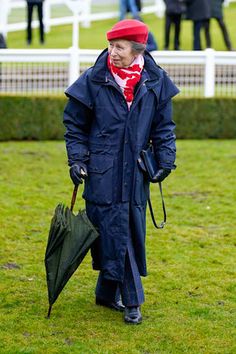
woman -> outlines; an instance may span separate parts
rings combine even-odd
[[[181,24],[182,16],[185,12],[186,11],[185,2],[184,0],[164,0],[166,6],[165,15],[165,41],[164,50],[169,50],[170,34],[172,25],[175,29],[174,40],[174,50],[180,50],[180,38]]]
[[[232,44],[229,35],[226,25],[224,21],[223,10],[223,4],[224,0],[211,0],[210,4],[211,6],[211,18],[212,18],[216,19],[221,30],[224,40],[226,46],[229,51],[235,50],[232,48]],[[210,35],[209,30],[210,32],[209,23],[208,26],[206,29],[206,37],[210,38]],[[209,42],[209,47],[211,47],[211,38]]]
[[[108,47],[101,54],[93,67],[84,72],[76,82],[65,91],[69,99],[64,114],[64,123],[66,127],[65,137],[71,178],[74,184],[80,184],[85,177],[84,197],[88,216],[95,226],[99,228],[100,237],[92,248],[93,267],[100,271],[96,288],[96,304],[125,312],[124,319],[126,323],[139,324],[142,320],[140,306],[144,301],[144,294],[140,276],[146,276],[145,242],[145,216],[149,185],[138,165],[139,152],[146,147],[151,139],[154,147],[156,159],[159,165],[158,177],[159,181],[163,180],[175,166],[175,139],[171,108],[171,98],[179,91],[161,68],[157,66],[149,53],[144,51],[148,35],[148,26],[137,20],[121,20],[107,33]]]
[[[120,20],[123,20],[125,17],[127,13],[127,12],[131,12],[134,19],[136,19],[140,20],[139,11],[141,11],[141,4],[134,0],[120,0]]]
[[[201,38],[200,33],[201,33],[201,29],[204,28],[206,32],[209,25],[210,13],[210,4],[209,0],[186,0],[186,18],[192,20],[193,22],[193,50],[202,50]],[[209,43],[209,38],[206,38],[207,43],[207,47]]]
[[[44,42],[44,33],[43,14],[43,1],[45,0],[26,0],[27,2],[27,44],[30,45],[32,41],[32,23],[33,11],[34,7],[37,7],[39,24],[40,36],[40,43],[43,44]]]

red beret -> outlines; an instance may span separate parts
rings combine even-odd
[[[126,19],[128,20],[124,20],[120,21],[113,26],[111,30],[107,32],[107,37],[108,41],[116,39],[124,39],[134,41],[140,43],[146,44],[147,43],[148,33],[148,27],[142,22],[137,20],[131,19]]]

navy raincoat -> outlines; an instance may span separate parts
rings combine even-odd
[[[64,112],[65,136],[69,165],[80,161],[87,165],[88,172],[83,195],[86,200],[86,208],[88,216],[99,229],[100,236],[92,249],[93,263],[94,268],[102,270],[104,277],[111,280],[122,281],[124,273],[124,263],[128,237],[132,238],[136,260],[140,275],[146,276],[145,237],[146,222],[145,217],[147,200],[149,192],[149,185],[138,165],[137,161],[141,150],[147,147],[148,143],[152,141],[158,165],[163,168],[174,169],[175,153],[176,155],[174,130],[175,125],[172,119],[172,107],[171,98],[178,93],[178,89],[163,70],[156,65],[151,55],[146,52],[144,56],[145,63],[140,82],[136,85],[134,98],[130,111],[120,89],[107,67],[107,57],[108,53],[106,48],[98,58],[94,66],[85,71],[65,92],[69,99]]]

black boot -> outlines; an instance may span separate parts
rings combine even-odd
[[[140,311],[140,307],[138,306],[134,306],[136,307],[125,307],[125,313],[124,320],[126,323],[133,324],[140,324],[142,321],[142,316]]]
[[[98,305],[104,306],[117,311],[123,312],[125,310],[125,306],[123,304],[121,300],[112,302],[110,302],[106,300],[96,297],[95,303]]]

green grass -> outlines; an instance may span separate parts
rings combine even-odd
[[[236,330],[236,300],[235,271],[236,243],[235,231],[236,227],[235,213],[236,187],[235,183],[236,165],[236,140],[221,141],[207,140],[205,141],[178,141],[177,168],[164,183],[164,191],[168,215],[168,224],[164,230],[156,231],[152,225],[149,214],[147,216],[147,255],[149,275],[143,281],[145,289],[146,301],[142,308],[144,320],[142,325],[136,327],[124,325],[121,314],[94,305],[94,289],[97,273],[91,269],[91,260],[89,254],[69,282],[54,306],[51,320],[45,318],[47,310],[47,294],[44,265],[44,255],[50,221],[55,207],[58,202],[69,204],[72,188],[68,175],[64,142],[12,142],[0,144],[1,174],[0,192],[1,256],[0,267],[1,279],[0,352],[4,354],[33,353],[110,353],[213,354],[232,354],[236,352],[235,340]],[[160,221],[161,215],[160,197],[155,184],[152,188],[152,199]],[[83,202],[80,197],[77,207],[83,208]]]
[[[80,48],[86,48],[101,49],[107,45],[105,34],[114,24],[118,20],[114,19],[109,20],[93,22],[90,28],[80,28]],[[72,25],[66,25],[68,26],[51,27],[51,32],[46,35],[46,44],[43,48],[67,48],[71,46],[72,41],[71,37]],[[157,17],[153,14],[143,16],[143,18],[155,36],[160,49],[162,49],[164,45],[163,41],[164,39],[164,20]],[[236,3],[231,3],[230,6],[224,8],[224,16],[229,31],[233,46],[236,47],[236,39],[235,35],[236,31]],[[181,33],[181,48],[184,50],[192,50],[192,22],[184,20]],[[215,50],[225,50],[226,48],[224,44],[221,32],[215,20],[211,20],[211,25],[212,45]],[[8,38],[8,44],[9,48],[27,48],[25,39],[26,35],[24,31],[9,33]],[[34,29],[34,40],[31,48],[42,48],[42,47],[38,42],[38,30]],[[17,20],[17,15],[12,14],[12,20]],[[55,11],[55,15],[60,16]],[[205,43],[204,38],[202,43]],[[107,11],[111,10],[109,7]]]

